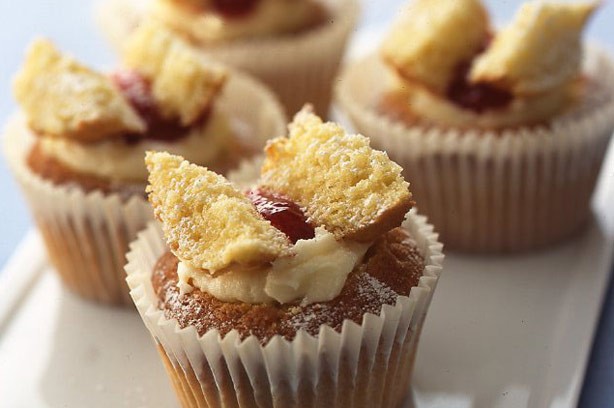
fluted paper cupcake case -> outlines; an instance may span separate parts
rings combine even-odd
[[[428,225],[425,218],[412,211],[407,216],[403,226],[410,232],[425,260],[426,267],[417,287],[412,288],[409,296],[399,296],[396,305],[384,305],[379,316],[366,313],[361,325],[345,320],[340,333],[323,324],[317,336],[310,335],[300,329],[292,342],[276,335],[264,347],[255,336],[250,336],[242,340],[234,329],[223,337],[215,330],[210,330],[200,337],[193,326],[181,328],[175,319],[168,319],[158,305],[151,281],[152,271],[158,259],[167,249],[158,225],[152,222],[131,246],[126,267],[127,280],[134,303],[155,341],[174,388],[183,407],[279,407],[322,407],[337,408],[368,407],[397,407],[407,393],[420,332],[442,268],[443,255],[432,226]]]
[[[442,242],[450,249],[484,252],[506,252],[532,249],[557,242],[578,232],[590,216],[590,200],[614,126],[614,66],[605,52],[593,47],[588,51],[584,70],[594,82],[590,84],[583,102],[566,113],[554,119],[548,127],[509,129],[498,132],[490,131],[446,129],[416,125],[409,126],[390,119],[375,110],[376,98],[384,93],[385,68],[377,56],[372,55],[351,64],[340,77],[336,97],[342,111],[348,115],[356,130],[371,138],[373,146],[388,151],[389,156],[404,168],[404,176],[410,183],[419,210],[428,216],[440,234]]]
[[[50,261],[66,286],[72,291],[85,298],[102,303],[127,305],[132,304],[125,281],[124,267],[129,244],[153,217],[151,208],[143,196],[122,197],[118,194],[104,194],[98,191],[88,193],[75,185],[55,185],[31,171],[25,160],[34,140],[21,115],[16,115],[7,125],[4,136],[4,144],[7,161],[25,196],[37,226],[43,237]],[[233,73],[218,102],[227,111],[238,115],[244,125],[256,130],[253,140],[254,148],[261,148],[267,139],[285,134],[286,120],[282,109],[272,93],[252,79],[242,74]]]
[[[250,73],[264,82],[277,94],[289,115],[293,115],[306,103],[313,104],[316,112],[323,116],[328,115],[333,85],[350,34],[357,21],[359,10],[358,0],[320,0],[332,14],[320,26],[299,34],[257,39],[230,41],[215,46],[209,45],[201,45],[203,52],[220,61]],[[100,3],[97,14],[98,23],[108,39],[117,50],[121,50],[126,38],[147,12],[149,0],[130,2],[123,0],[108,0]]]

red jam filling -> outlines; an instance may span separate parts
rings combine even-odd
[[[257,211],[275,227],[286,235],[294,243],[301,239],[310,239],[315,237],[315,229],[308,223],[305,215],[298,205],[286,198],[276,193],[266,192],[259,189],[248,190],[246,194],[256,207]]]
[[[121,69],[112,73],[111,77],[114,82],[120,89],[124,96],[147,124],[149,126],[160,121],[161,117],[157,104],[153,97],[151,90],[151,82],[139,73],[133,70]]]
[[[452,102],[466,109],[479,113],[489,110],[501,109],[507,106],[513,100],[513,95],[508,91],[498,88],[486,83],[471,83],[468,81],[469,63],[465,63],[457,67],[455,75],[448,87],[446,93],[447,98]]]
[[[493,110],[505,108],[513,100],[513,95],[506,90],[495,87],[487,83],[471,83],[467,80],[472,61],[468,61],[458,65],[453,78],[446,91],[446,95],[449,100],[465,109],[480,113],[489,110]],[[484,40],[482,45],[474,57],[486,51],[492,42],[493,37],[490,33]]]
[[[256,7],[260,0],[213,0],[212,2],[214,11],[218,13],[226,18],[235,18],[244,17],[252,12]]]
[[[119,69],[111,74],[111,78],[116,85],[125,97],[145,122],[147,126],[147,131],[143,134],[128,134],[124,136],[125,142],[129,144],[135,144],[144,139],[156,140],[168,142],[172,142],[180,139],[187,135],[186,128],[177,121],[171,121],[163,118],[151,91],[151,84],[149,80],[135,70],[125,69]]]

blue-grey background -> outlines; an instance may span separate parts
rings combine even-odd
[[[15,109],[10,86],[12,76],[18,68],[26,46],[35,36],[44,36],[53,39],[61,49],[69,52],[88,64],[105,67],[113,65],[114,57],[93,23],[94,0],[22,0],[18,1],[0,0],[0,53],[0,120],[4,123],[6,119]],[[580,406],[589,408],[614,407],[614,292],[612,284],[609,291],[587,375]],[[4,264],[31,224],[27,210],[1,156],[0,161],[0,257],[0,267]],[[361,28],[376,30],[387,26],[405,0],[363,0],[363,15]],[[614,5],[610,2],[603,2],[599,11],[592,21],[588,30],[588,37],[601,43],[614,51]],[[485,0],[496,22],[507,22],[522,1]]]

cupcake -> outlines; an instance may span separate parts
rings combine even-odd
[[[290,136],[269,142],[260,178],[254,187],[244,192],[223,177],[166,152],[148,153],[146,159],[150,175],[149,198],[162,227],[152,223],[131,246],[126,268],[131,295],[156,344],[182,406],[288,407],[293,406],[351,407],[360,406],[397,407],[407,392],[419,335],[441,268],[443,255],[430,226],[410,209],[412,202],[407,183],[401,178],[401,169],[382,152],[372,150],[366,137],[348,134],[337,124],[325,123],[308,111],[301,111],[290,126]]]
[[[596,7],[595,3],[528,2],[521,7],[511,23],[498,30],[492,28],[486,10],[478,0],[416,0],[406,11],[385,39],[378,54],[353,63],[341,76],[337,90],[338,102],[358,130],[371,138],[375,146],[389,152],[390,156],[402,166],[420,207],[440,232],[442,241],[451,249],[482,252],[509,252],[533,249],[558,242],[579,232],[590,216],[590,199],[614,125],[614,66],[607,54],[596,48],[585,49],[582,43],[582,31]]]
[[[99,24],[115,48],[121,50],[124,46],[126,35],[137,27],[147,17],[155,18],[190,41],[211,57],[250,73],[261,80],[277,93],[288,113],[295,113],[307,102],[312,103],[321,115],[327,115],[329,108],[333,83],[350,33],[354,26],[358,15],[358,0],[256,0],[239,2],[178,0],[157,0],[135,1],[113,0],[102,3],[97,15]]]
[[[144,196],[147,174],[143,161],[146,149],[162,149],[181,154],[200,164],[225,172],[262,147],[267,139],[284,133],[285,120],[281,107],[270,92],[250,78],[209,62],[169,32],[144,24],[128,42],[125,66],[108,74],[99,73],[62,54],[47,40],[38,40],[29,49],[23,67],[15,79],[13,90],[22,111],[8,124],[5,134],[5,149],[9,165],[27,198],[37,225],[43,236],[51,262],[68,288],[86,298],[109,304],[131,303],[125,283],[123,268],[129,243],[153,216]]]

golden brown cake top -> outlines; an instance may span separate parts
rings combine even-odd
[[[308,109],[303,109],[289,126],[289,136],[270,140],[265,149],[266,157],[262,169],[259,185],[265,189],[281,193],[303,207],[310,219],[317,225],[322,225],[338,239],[346,238],[363,242],[371,241],[379,235],[399,225],[412,204],[409,185],[401,176],[402,168],[390,160],[385,152],[374,150],[369,145],[369,141],[365,136],[348,134],[340,125],[331,122],[325,123]]]
[[[416,115],[434,123],[455,126],[499,127],[528,125],[546,121],[575,102],[581,92],[578,86],[582,62],[582,32],[590,16],[598,5],[594,2],[571,3],[563,2],[531,1],[522,6],[510,24],[495,33],[489,29],[488,16],[479,0],[446,1],[442,0],[416,0],[413,7],[408,9],[407,16],[399,21],[384,42],[381,51],[384,60],[396,74],[393,87],[406,90],[409,107]]]
[[[381,50],[384,59],[391,65],[405,78],[418,84],[422,84],[436,92],[443,92],[452,79],[459,63],[469,59],[484,46],[489,36],[490,26],[487,12],[479,0],[416,0],[407,9],[383,42]]]
[[[381,236],[370,248],[359,265],[355,268],[337,297],[327,302],[321,302],[308,305],[271,303],[261,304],[251,304],[221,301],[205,291],[197,290],[182,295],[179,288],[178,259],[169,252],[160,258],[153,270],[152,285],[167,318],[176,318],[181,327],[194,326],[200,335],[216,328],[223,337],[232,330],[237,330],[242,338],[254,335],[264,344],[272,337],[280,335],[291,341],[300,329],[314,336],[318,336],[322,323],[340,332],[344,322],[349,319],[360,325],[365,313],[380,314],[383,304],[395,305],[399,296],[408,296],[412,287],[418,285],[420,277],[424,274],[424,259],[411,236],[401,228],[396,228]]]
[[[163,116],[168,119],[179,118],[180,123],[185,126],[190,125],[199,120],[212,104],[227,78],[228,73],[226,69],[206,59],[184,41],[163,25],[152,19],[145,19],[128,40],[123,51],[124,63],[131,68],[135,69],[145,75],[151,82],[152,94],[157,102]]]
[[[246,195],[240,192],[225,178],[197,165],[191,164],[180,157],[160,152],[156,153],[148,152],[145,160],[150,173],[147,191],[156,216],[162,223],[166,238],[170,248],[179,258],[197,268],[212,272],[220,270],[232,264],[247,266],[259,265],[270,261],[288,252],[290,245],[288,238],[261,216]]]
[[[98,72],[63,54],[49,40],[37,40],[29,48],[23,66],[16,76],[14,83],[14,94],[27,119],[30,128],[41,136],[83,143],[91,143],[116,139],[120,136],[149,134],[163,127],[178,133],[190,126],[200,124],[207,115],[227,76],[226,70],[220,66],[204,59],[177,36],[153,23],[146,22],[129,38],[126,50],[126,62],[130,69],[118,70],[109,75]]]
[[[132,132],[137,133],[145,130],[145,123],[122,95],[109,78],[79,63],[71,57],[61,54],[50,41],[40,39],[34,42],[28,50],[24,64],[14,81],[14,94],[26,117],[30,127],[39,134],[50,137],[68,138],[84,142],[93,142],[109,137]]]
[[[180,259],[179,276],[183,284],[194,285],[222,300],[252,303],[265,303],[273,300],[284,303],[300,299],[307,303],[331,299],[339,293],[347,277],[375,239],[401,224],[412,203],[408,185],[402,178],[400,167],[388,159],[385,153],[370,149],[368,140],[362,136],[348,134],[337,124],[324,122],[306,108],[296,116],[290,127],[290,137],[274,139],[266,148],[267,155],[257,187],[244,194],[221,176],[166,153],[148,153],[146,160],[150,174],[148,190],[155,214],[163,222],[163,229],[171,250]]]
[[[588,20],[597,7],[597,3],[569,3],[531,2],[523,5],[511,23],[497,34],[488,49],[474,61],[469,75],[472,82],[487,82],[512,91],[516,95],[535,94],[542,93],[565,85],[576,79],[581,68],[582,58],[581,34]]]

